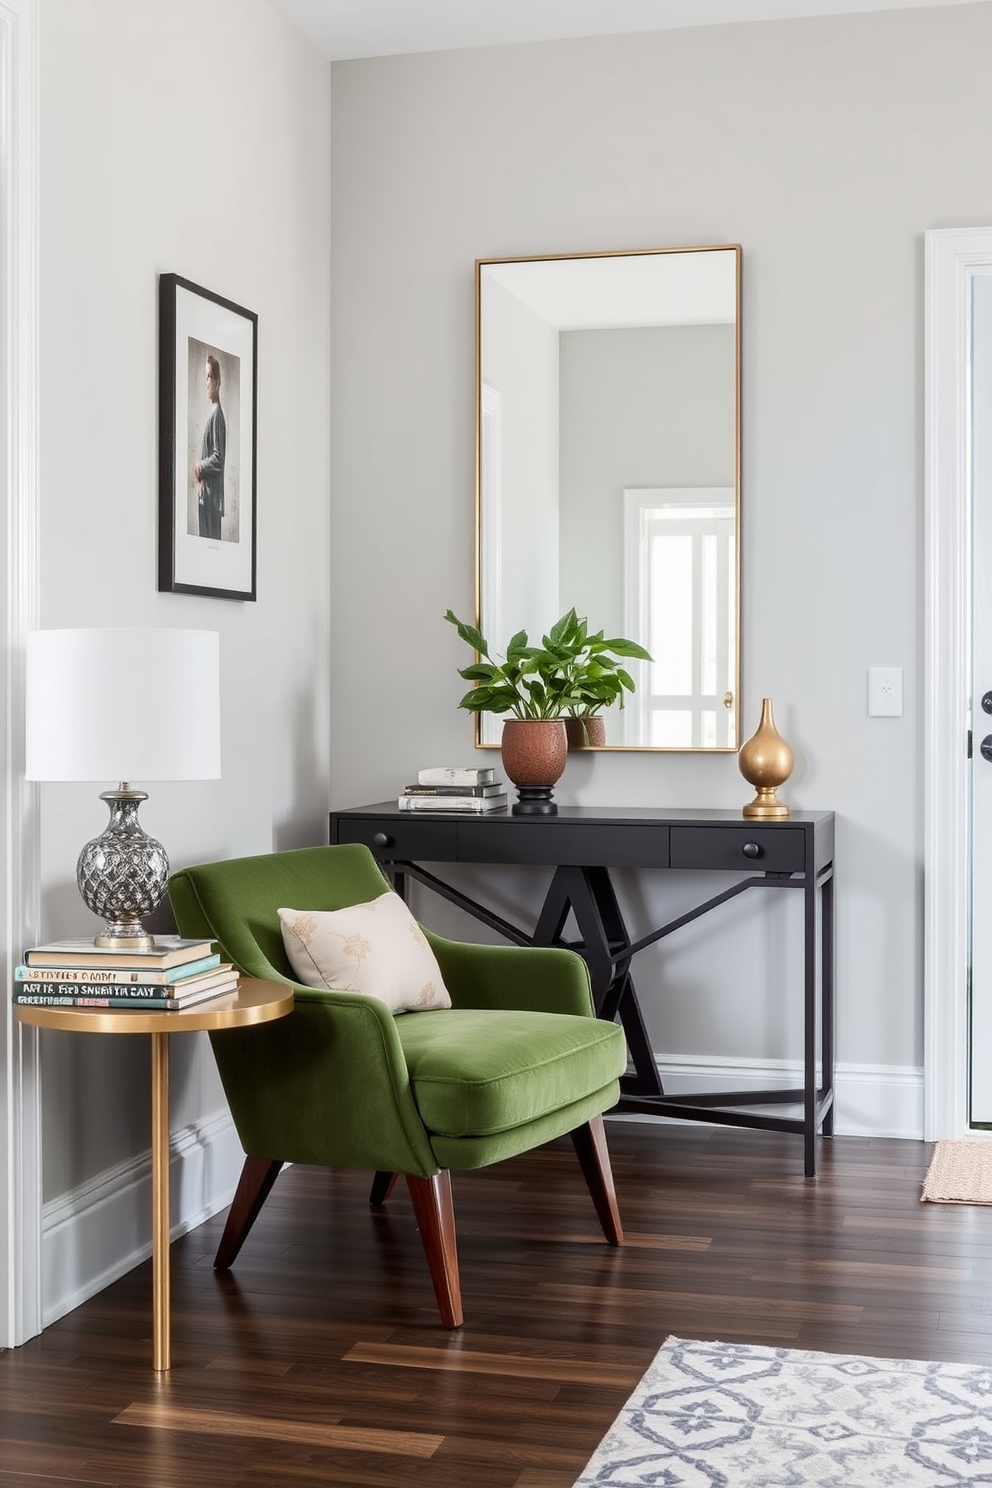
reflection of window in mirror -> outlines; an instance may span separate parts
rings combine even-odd
[[[644,636],[654,661],[631,663],[637,689],[624,710],[624,742],[631,746],[680,749],[737,747],[734,723],[736,575],[734,488],[647,489],[624,490],[624,634]]]

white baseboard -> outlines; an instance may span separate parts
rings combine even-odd
[[[42,1326],[48,1326],[139,1264],[151,1255],[151,1149],[133,1160],[103,1172],[94,1179],[44,1205],[42,1215]],[[188,1232],[230,1204],[245,1156],[227,1110],[170,1135],[170,1210],[172,1239]]]
[[[918,1067],[839,1064],[835,1067],[835,1100],[834,1131],[836,1135],[914,1139],[923,1140],[923,1069]],[[752,1061],[657,1054],[656,1061],[666,1094],[679,1095],[694,1091],[714,1091],[752,1088],[763,1089],[788,1089],[802,1085],[803,1076],[801,1062],[781,1060]],[[632,1113],[610,1119],[633,1121],[649,1119]],[[776,1107],[780,1113],[789,1111],[789,1107]]]

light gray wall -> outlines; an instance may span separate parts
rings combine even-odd
[[[992,5],[973,5],[815,20],[765,23],[345,63],[333,67],[333,495],[338,566],[330,619],[335,637],[360,622],[364,644],[332,647],[333,802],[343,807],[390,796],[419,764],[460,759],[470,751],[471,721],[456,711],[463,649],[441,614],[470,610],[473,593],[473,262],[476,257],[738,242],[743,245],[744,730],[754,731],[763,695],[773,697],[778,725],[795,749],[796,769],[782,796],[793,806],[837,810],[839,1051],[844,1062],[917,1068],[922,1060],[921,785],[922,240],[927,227],[984,222],[990,216],[987,110]],[[671,1052],[794,1056],[799,1050],[794,984],[798,903],[759,906],[739,902],[643,959],[642,988],[660,979],[666,991],[650,994],[654,1042]],[[733,757],[614,754],[569,761],[557,798],[591,803],[739,807],[748,796]],[[906,667],[906,716],[883,721],[866,717],[866,668],[875,663]],[[622,884],[634,931],[648,920],[647,903],[675,910],[698,892],[696,884],[639,878]],[[529,917],[535,888],[500,881],[503,909]]]
[[[171,0],[167,7],[124,0],[40,0],[41,597],[43,626],[135,625],[216,628],[222,640],[223,778],[217,782],[150,786],[142,823],[165,843],[173,865],[325,840],[328,790],[329,548],[329,439],[330,67],[262,0]],[[253,604],[157,593],[157,274],[171,270],[258,313],[258,602]],[[148,1150],[148,1041],[45,1033],[42,1040],[44,1189],[46,1200]],[[98,786],[42,786],[43,935],[92,933],[96,924],[74,889],[74,867],[79,848],[107,824]],[[205,1038],[173,1041],[172,1128],[186,1128],[225,1107]],[[152,707],[136,679],[135,707]]]

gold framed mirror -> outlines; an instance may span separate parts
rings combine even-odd
[[[503,655],[510,636],[523,628],[535,643],[573,605],[595,630],[636,640],[651,652],[652,661],[628,664],[636,687],[623,706],[605,711],[605,749],[731,752],[740,743],[741,565],[741,247],[712,246],[476,260],[476,620],[494,655]],[[490,714],[476,714],[476,745],[498,746],[502,720]]]

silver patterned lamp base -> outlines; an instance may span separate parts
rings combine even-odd
[[[138,821],[138,807],[148,794],[131,788],[128,782],[121,782],[117,790],[102,793],[100,799],[108,803],[110,821],[105,831],[84,846],[78,858],[76,874],[79,891],[88,908],[107,922],[104,929],[94,940],[95,945],[113,949],[134,949],[153,945],[154,937],[145,930],[140,917],[152,913],[166,896],[169,874],[169,861],[163,845],[143,831]]]

